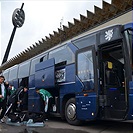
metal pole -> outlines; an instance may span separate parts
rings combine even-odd
[[[8,45],[3,59],[2,64],[6,62],[7,61],[10,50],[13,40],[16,30],[17,27],[14,26],[10,39]]]
[[[21,11],[23,9],[24,3],[22,3],[22,5],[20,9]]]

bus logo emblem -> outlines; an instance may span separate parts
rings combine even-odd
[[[105,32],[105,40],[110,41],[113,36],[113,29],[111,30],[109,30]]]

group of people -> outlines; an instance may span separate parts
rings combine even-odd
[[[5,116],[9,116],[10,113],[12,113],[12,114],[16,112],[16,111],[22,113],[20,112],[27,111],[28,113],[28,87],[24,86],[19,87],[18,89],[14,88],[15,87],[7,82],[5,82],[5,80],[4,76],[0,75],[0,123],[3,122],[4,122],[4,118]],[[49,98],[53,97],[52,96],[49,92],[44,89],[37,89],[36,91],[40,96],[43,99],[45,107],[44,105],[44,115],[48,110],[48,106]]]
[[[11,112],[15,112],[17,110],[22,110],[20,111],[27,110],[28,110],[28,94],[27,92],[28,88],[26,87],[21,87],[17,89],[15,89],[13,85],[9,85],[9,83],[8,82],[4,82],[5,80],[4,76],[1,75],[0,78],[0,122],[4,122],[3,120],[4,116],[6,116]]]

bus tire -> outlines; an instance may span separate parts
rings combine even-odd
[[[68,123],[72,125],[76,125],[77,127],[77,125],[81,125],[81,121],[77,119],[76,112],[76,104],[75,106],[76,101],[75,98],[72,98],[68,100],[65,106],[65,117]]]

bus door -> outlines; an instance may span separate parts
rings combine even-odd
[[[125,71],[124,58],[122,47],[122,43],[120,42],[116,42],[118,43],[111,44],[111,47],[109,44],[105,46],[105,45],[100,47],[99,56],[100,76],[100,93],[101,91],[100,99],[100,103],[102,110],[101,112],[102,118],[109,119],[123,120],[124,119],[126,115],[128,98],[128,93],[126,85]]]
[[[97,106],[98,106],[97,102],[97,98],[98,90],[97,83],[98,79],[97,81],[96,62],[96,57],[95,50],[94,46],[90,46],[89,48],[86,48],[78,51],[76,55],[77,69],[76,67],[77,81],[75,82],[79,83],[79,82],[81,83],[83,87],[77,85],[76,88],[83,88],[79,90],[79,94],[76,95],[77,110],[76,108],[76,110],[77,118],[81,120],[92,120],[96,118],[97,114]]]

